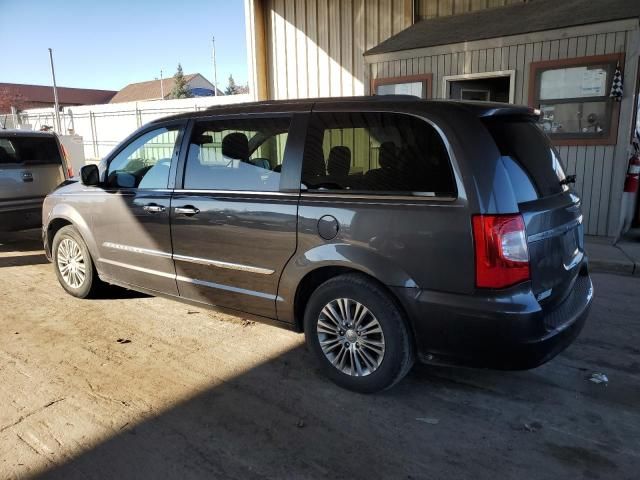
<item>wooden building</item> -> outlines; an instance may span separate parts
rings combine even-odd
[[[373,94],[409,93],[423,97],[502,101],[535,106],[543,111],[543,125],[557,146],[570,174],[577,174],[576,189],[583,199],[585,233],[595,235],[615,237],[621,228],[620,208],[632,137],[636,125],[638,70],[640,51],[640,1],[634,0],[245,0],[251,89],[259,99],[276,99]],[[622,96],[617,99],[609,96],[616,72],[622,74]]]

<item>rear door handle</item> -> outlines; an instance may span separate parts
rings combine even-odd
[[[201,211],[197,208],[192,206],[185,206],[183,207],[175,207],[174,211],[175,211],[176,214],[181,215],[192,216],[197,214]]]
[[[22,177],[22,181],[25,182],[33,182],[33,174],[30,172],[23,172]]]
[[[155,204],[148,204],[150,205],[145,205],[143,208],[144,211],[151,213],[161,213],[165,211],[167,209],[163,206],[162,206]]]

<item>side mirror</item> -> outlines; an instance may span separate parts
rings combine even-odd
[[[89,164],[81,167],[80,172],[81,183],[86,186],[95,186],[99,185],[100,181],[99,168],[94,164]]]

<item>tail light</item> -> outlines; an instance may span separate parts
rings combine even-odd
[[[520,214],[513,215],[474,215],[472,219],[475,245],[476,265],[476,285],[480,288],[505,288],[530,279],[530,271],[526,232],[524,222]]]
[[[60,144],[62,152],[64,162],[67,167],[67,170],[68,178],[72,178],[74,176],[74,172],[72,167],[70,164],[69,157],[66,149],[64,145]]]

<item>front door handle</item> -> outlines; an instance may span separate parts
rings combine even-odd
[[[151,213],[161,213],[165,211],[166,210],[164,206],[159,205],[155,204],[148,204],[150,205],[145,205],[143,208],[144,211]]]
[[[192,206],[185,206],[183,207],[175,207],[174,211],[175,211],[176,214],[181,215],[192,216],[197,214],[201,211],[197,208]]]
[[[27,171],[28,172],[23,172],[22,177],[22,181],[25,182],[33,182],[33,175],[32,173]]]

